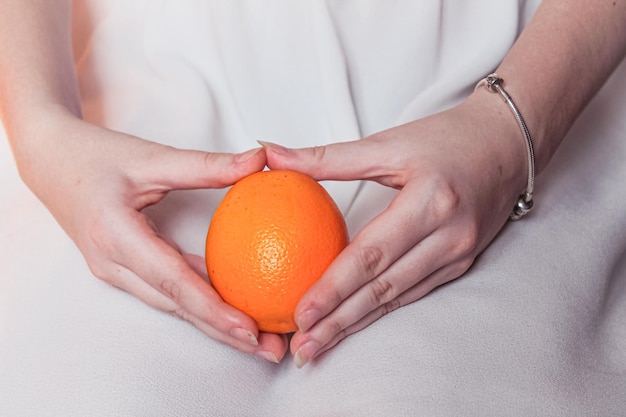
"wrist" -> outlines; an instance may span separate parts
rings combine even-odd
[[[62,152],[67,136],[66,132],[70,131],[78,123],[83,123],[82,120],[65,107],[61,105],[52,104],[35,109],[20,117],[8,117],[4,119],[6,132],[18,171],[23,181],[32,189],[35,183],[41,181],[42,177],[46,177],[45,170],[50,169],[52,165],[58,164],[62,165],[63,161],[54,159]]]
[[[34,105],[29,109],[16,110],[11,112],[6,112],[2,115],[4,127],[17,163],[35,149],[44,146],[58,136],[54,133],[69,123],[81,120],[81,115],[63,105],[55,103],[47,104]]]
[[[482,141],[476,145],[482,147],[485,159],[481,162],[484,167],[491,167],[491,176],[497,179],[511,201],[517,201],[518,197],[525,192],[528,185],[528,170],[527,153],[524,139],[519,126],[514,116],[498,94],[491,93],[484,88],[477,88],[462,105],[471,107],[471,113],[474,119],[473,125],[478,130],[474,140]],[[510,203],[512,208],[514,203]]]

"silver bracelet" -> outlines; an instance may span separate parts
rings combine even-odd
[[[503,87],[503,79],[495,73],[492,73],[478,83],[476,89],[484,85],[490,93],[497,92],[508,106],[511,110],[517,121],[524,137],[526,145],[528,164],[528,181],[525,193],[520,196],[509,217],[512,220],[518,220],[528,213],[532,209],[533,205],[534,177],[535,160],[532,139],[528,128],[520,112],[510,96]]]

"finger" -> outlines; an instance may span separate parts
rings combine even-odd
[[[278,363],[282,360],[288,348],[287,336],[261,332],[258,335],[256,344],[249,343],[247,339],[248,335],[243,334],[243,338],[223,333],[204,321],[183,311],[184,315],[180,317],[189,322],[211,338],[218,341],[226,344],[244,353],[253,354],[271,362]]]
[[[118,221],[117,230],[125,230],[125,239],[115,239],[113,244],[117,246],[111,251],[111,255],[116,263],[123,265],[158,291],[169,298],[187,314],[196,318],[223,333],[248,340],[253,345],[257,345],[258,330],[255,322],[249,317],[225,303],[208,283],[190,267],[181,254],[158,237],[145,220],[145,216],[131,210],[126,216],[121,216]]]
[[[276,334],[261,332],[259,335],[259,344],[253,353],[262,358],[271,362],[278,363],[282,360],[288,349],[288,336],[285,334]]]
[[[206,268],[206,264],[205,259],[201,256],[193,254],[186,253],[182,253],[182,256],[192,269],[208,283],[210,284],[210,280]]]
[[[288,347],[287,338],[283,335],[260,333],[257,344],[250,343],[251,336],[244,333],[239,337],[233,337],[232,335],[223,333],[207,323],[189,313],[176,304],[173,300],[151,286],[130,270],[120,265],[115,265],[116,272],[115,280],[112,284],[134,296],[148,305],[159,310],[173,315],[189,322],[209,337],[219,342],[224,343],[242,352],[256,355],[272,362],[278,363],[284,356]]]
[[[111,270],[107,275],[106,282],[132,295],[146,304],[158,310],[174,314],[180,307],[170,298],[166,296],[148,284],[125,266],[115,263],[111,263]]]
[[[291,169],[305,173],[318,180],[356,180],[369,179],[381,181],[387,185],[398,186],[401,180],[394,180],[389,183],[382,180],[394,174],[399,174],[397,167],[402,165],[398,159],[398,152],[390,152],[393,148],[384,143],[384,139],[380,137],[369,137],[358,141],[342,142],[321,146],[293,149],[269,142],[259,142],[265,147],[267,158],[267,166],[273,169]]]
[[[151,150],[151,157],[144,160],[132,171],[137,178],[139,183],[152,184],[149,188],[162,189],[188,189],[211,188],[223,188],[231,185],[241,178],[261,170],[265,167],[266,159],[265,152],[260,148],[253,149],[239,154],[223,153],[214,153],[191,150],[183,150],[155,144],[149,144],[155,148]]]
[[[427,237],[400,258],[384,271],[357,290],[307,332],[309,338],[315,340],[322,346],[326,344],[337,335],[374,311],[378,310],[382,307],[385,313],[397,309],[401,300],[399,296],[424,279],[447,265],[455,265],[450,271],[457,271],[458,267],[463,267],[457,276],[463,273],[468,267],[457,258],[458,250],[451,247],[449,241],[444,233],[436,233]],[[466,258],[471,262],[471,258]]]
[[[469,267],[466,259],[445,266],[434,272],[405,291],[393,300],[378,307],[347,327],[337,332],[327,342],[320,342],[313,338],[311,334],[301,333],[294,334],[291,341],[291,348],[296,366],[301,367],[311,360],[332,348],[348,336],[362,330],[390,312],[414,302],[428,294],[436,288],[449,282],[461,276]]]
[[[277,363],[281,361],[287,351],[288,345],[288,341],[287,336],[282,334],[280,335],[262,332],[259,333],[258,344],[254,349],[253,353],[269,361]],[[210,282],[206,268],[206,263],[204,258],[198,255],[183,253],[183,256],[196,273],[208,282]],[[249,345],[245,344],[244,348],[249,349]]]
[[[378,276],[400,257],[436,230],[439,224],[444,221],[439,202],[432,189],[425,189],[420,184],[408,186],[394,198],[388,209],[381,213],[371,221],[358,233],[350,244],[344,249],[316,283],[307,291],[298,304],[294,314],[300,332],[308,331],[318,320],[327,315],[352,294]],[[432,265],[424,264],[425,272],[433,269]],[[414,195],[424,196],[420,200],[414,201]]]
[[[164,241],[168,245],[181,254],[184,259],[194,271],[200,276],[205,279],[206,282],[210,282],[208,276],[206,269],[206,264],[204,258],[198,255],[183,252],[179,245],[169,236],[159,232],[154,222],[148,215],[144,216],[147,223],[154,232],[158,238]]]

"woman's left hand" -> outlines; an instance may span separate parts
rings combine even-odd
[[[360,140],[310,148],[288,149],[272,144],[266,144],[268,166],[273,169],[292,169],[307,173],[318,180],[372,180],[400,190],[387,208],[362,228],[347,247],[330,266],[319,281],[302,297],[294,315],[299,329],[292,338],[290,347],[299,368],[321,353],[331,348],[347,336],[364,328],[385,314],[419,299],[435,288],[460,276],[471,266],[477,256],[490,242],[505,223],[519,195],[524,191],[527,168],[523,139],[513,118],[495,95],[478,91],[463,103],[453,109],[385,131]]]

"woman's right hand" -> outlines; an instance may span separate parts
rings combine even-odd
[[[40,136],[22,141],[18,137],[14,143],[38,144],[14,149],[22,178],[49,210],[80,249],[95,276],[132,294],[150,306],[187,320],[210,337],[247,353],[252,353],[275,362],[281,361],[287,349],[287,337],[259,332],[254,320],[225,303],[209,284],[202,257],[182,255],[174,243],[161,237],[142,209],[158,202],[171,190],[227,187],[243,177],[265,168],[265,153],[257,149],[239,154],[211,153],[173,148],[89,124],[66,112],[61,112],[37,123],[42,129],[29,128],[24,134]]]

